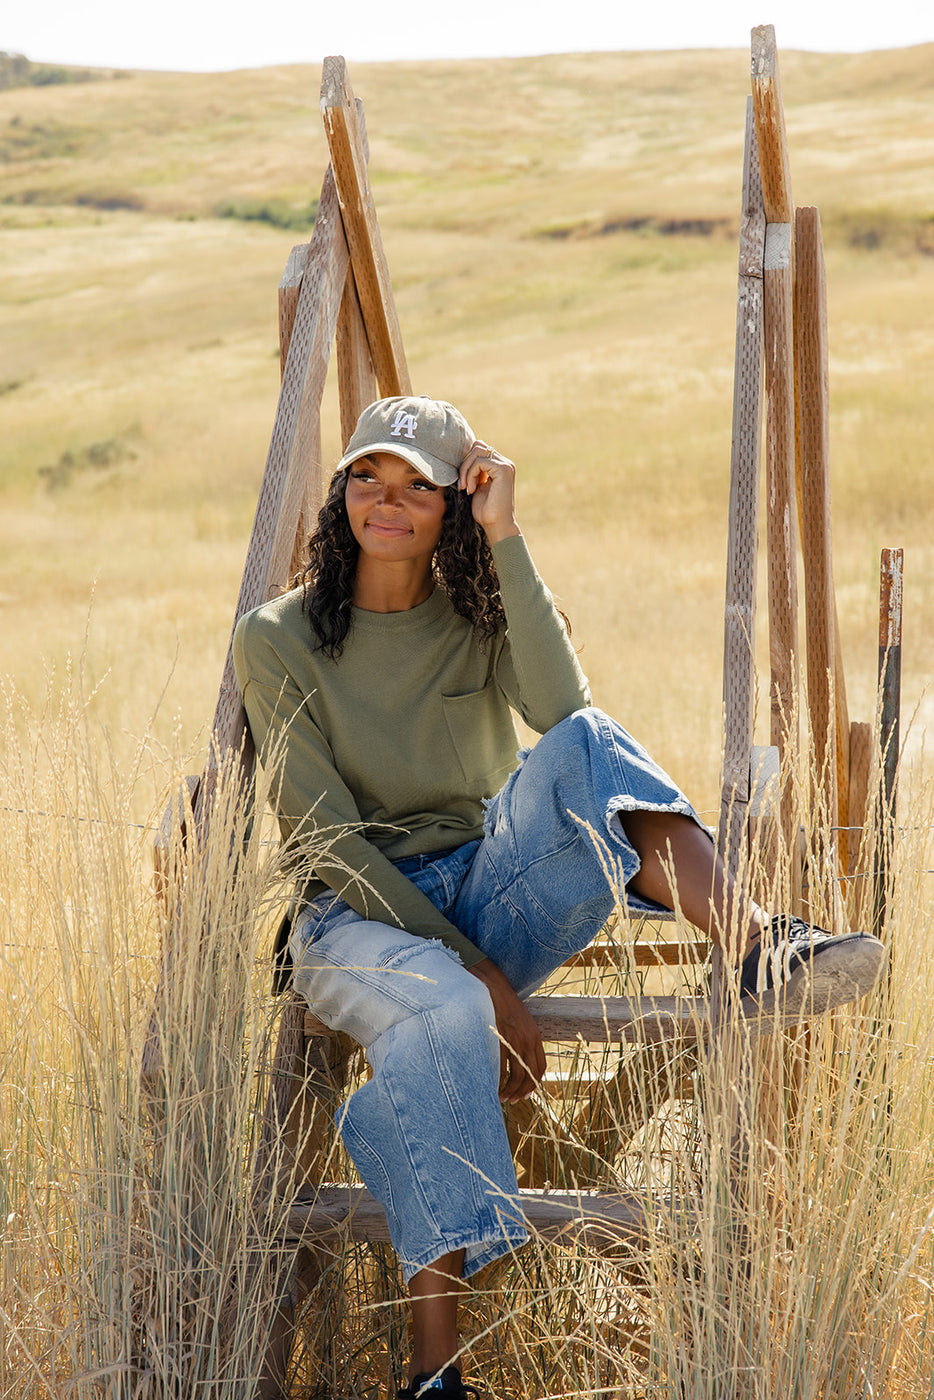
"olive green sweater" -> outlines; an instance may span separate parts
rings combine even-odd
[[[482,836],[484,799],[495,794],[515,766],[518,741],[512,709],[540,734],[591,700],[565,627],[519,535],[502,540],[493,550],[508,627],[483,648],[439,588],[414,609],[389,614],[357,610],[341,656],[334,662],[317,649],[299,588],[243,616],[234,637],[234,659],[254,742],[267,763],[279,745],[282,765],[275,782],[280,831],[299,864],[305,900],[330,887],[362,915],[444,941],[470,966],[482,955],[392,863],[395,859],[450,849]]]

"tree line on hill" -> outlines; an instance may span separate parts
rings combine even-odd
[[[98,81],[124,75],[111,70],[40,63],[36,63],[19,53],[0,51],[0,90],[26,86],[43,86]]]

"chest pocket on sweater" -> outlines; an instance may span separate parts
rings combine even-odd
[[[442,695],[443,709],[449,733],[470,793],[488,796],[497,791],[514,766],[518,740],[508,703],[492,681],[481,690],[456,696]]]

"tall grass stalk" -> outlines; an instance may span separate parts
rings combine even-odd
[[[164,904],[152,891],[152,830],[133,823],[131,814],[142,767],[154,758],[144,742],[124,770],[118,769],[77,677],[68,679],[40,716],[25,714],[15,695],[7,692],[3,753],[2,879],[3,994],[0,1015],[3,1246],[0,1258],[0,1373],[3,1396],[244,1396],[259,1372],[272,1283],[265,1232],[258,1234],[251,1204],[255,1131],[269,1011],[264,941],[281,880],[258,821],[252,824],[233,767],[221,770],[212,806],[212,839],[201,849],[176,842]],[[153,1084],[141,1085],[141,1053],[154,1011],[162,1052],[162,1072]],[[171,972],[155,995],[162,943],[172,947]],[[169,772],[165,790],[174,789],[180,775]]]

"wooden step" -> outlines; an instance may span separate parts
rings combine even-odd
[[[711,1006],[709,998],[697,996],[654,996],[637,998],[550,994],[528,998],[526,1002],[545,1042],[585,1041],[598,1043],[687,1044],[706,1041],[712,1033]],[[724,1026],[728,1029],[731,1025],[745,1037],[766,1035],[797,1026],[821,1013],[805,1006],[774,1012],[761,1012],[749,996],[740,1001],[735,1015],[728,1013]],[[330,1037],[332,1030],[307,1010],[304,1019],[305,1036]]]
[[[705,963],[710,951],[710,943],[706,940],[682,941],[660,941],[631,943],[624,951],[611,943],[593,943],[569,959],[566,966],[626,968],[627,964],[640,968],[683,967]]]
[[[706,1038],[710,1029],[710,1005],[707,998],[666,996],[636,998],[549,994],[530,998],[526,1002],[545,1041],[573,1041],[579,1038],[591,1042],[610,1042],[621,1041],[645,1043],[690,1042]],[[331,1036],[331,1030],[310,1012],[305,1012],[305,1032],[306,1036]]]
[[[609,1249],[624,1243],[632,1244],[650,1236],[657,1219],[669,1204],[660,1198],[655,1210],[645,1196],[601,1193],[594,1191],[568,1192],[521,1189],[517,1199],[503,1202],[503,1218],[515,1220],[520,1212],[532,1231],[549,1241],[570,1236],[596,1249]],[[295,1199],[288,1213],[287,1242],[307,1244],[337,1236],[357,1242],[390,1242],[384,1211],[364,1187],[344,1184],[322,1184],[312,1197]]]
[[[706,1037],[710,1028],[710,1004],[706,997],[663,996],[635,998],[551,994],[529,998],[526,1003],[534,1018],[544,1041],[572,1041],[579,1038],[589,1042],[611,1042],[620,1041],[648,1043],[697,1041]]]

